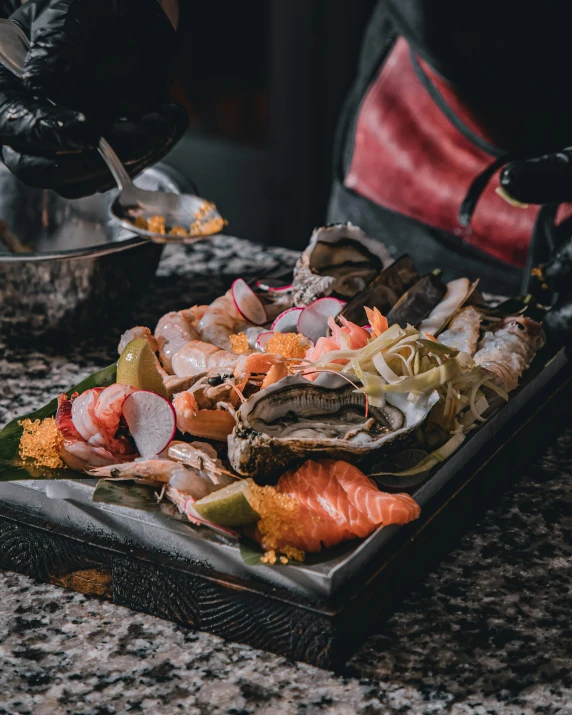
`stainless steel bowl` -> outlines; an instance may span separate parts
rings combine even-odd
[[[97,325],[126,310],[155,274],[163,247],[140,238],[117,225],[110,219],[108,210],[117,192],[113,191],[77,200],[67,200],[50,191],[25,187],[0,163],[0,220],[4,222],[0,231],[0,331],[5,335],[22,338],[33,338],[58,333],[78,334],[89,325],[91,330]],[[135,183],[142,188],[180,193],[193,191],[191,183],[170,167],[158,165],[143,173]],[[28,253],[13,253],[6,244],[6,229],[33,252]]]

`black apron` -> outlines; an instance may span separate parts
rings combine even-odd
[[[481,2],[477,19],[462,8],[466,3],[419,0],[400,0],[394,4],[380,1],[366,34],[359,73],[341,120],[335,157],[335,177],[329,210],[329,221],[350,221],[385,243],[394,254],[411,253],[422,271],[442,267],[446,277],[480,277],[483,290],[506,294],[518,294],[527,265],[531,237],[546,225],[537,207],[519,208],[509,205],[495,193],[500,168],[508,159],[534,156],[572,144],[572,93],[562,80],[568,76],[567,37],[566,10],[549,1],[541,14],[521,12],[528,17],[519,24],[517,3],[504,3],[502,12]],[[560,234],[569,236],[570,206],[550,209],[561,225]]]

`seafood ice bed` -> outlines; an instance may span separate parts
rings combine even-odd
[[[328,596],[392,537],[400,526],[416,519],[430,498],[562,365],[563,356],[508,400],[544,340],[541,325],[513,303],[491,307],[466,278],[443,284],[437,271],[420,277],[410,256],[393,261],[383,246],[349,224],[317,230],[297,264],[291,285],[235,281],[232,289],[209,305],[191,307],[163,316],[154,330],[138,325],[121,337],[118,374],[73,396],[61,395],[55,420],[26,425],[20,453],[26,463],[43,458],[45,468],[69,468],[102,479],[93,495],[89,483],[49,483],[50,496],[67,495],[68,503],[53,508],[71,521],[95,519],[100,527],[151,548],[162,548],[205,561],[216,569],[243,576],[251,567],[242,562],[237,540],[249,551],[248,565],[258,558],[256,574],[277,583]],[[134,498],[147,489],[165,508],[148,510]],[[78,511],[74,503],[90,504],[94,495],[99,507]],[[126,492],[141,508],[124,508]],[[106,520],[97,517],[97,508],[105,510]]]

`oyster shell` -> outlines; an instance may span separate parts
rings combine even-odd
[[[241,475],[265,479],[273,473],[285,469],[298,460],[325,457],[347,460],[356,463],[376,454],[384,446],[404,438],[423,422],[438,397],[436,392],[410,402],[406,395],[388,394],[386,404],[380,408],[370,406],[367,417],[364,395],[355,391],[351,385],[335,388],[317,385],[296,375],[284,379],[256,395],[243,405],[237,413],[237,425],[228,439],[228,456],[233,468]]]
[[[391,264],[393,260],[383,243],[367,237],[359,228],[348,223],[333,225],[316,229],[313,233],[309,244],[298,260],[294,270],[294,277],[292,286],[294,305],[303,307],[308,305],[319,298],[331,295],[348,300],[364,289],[385,268]]]

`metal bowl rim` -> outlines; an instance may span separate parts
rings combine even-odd
[[[95,258],[132,249],[138,246],[147,245],[153,242],[135,235],[120,241],[110,242],[87,247],[67,250],[38,253],[17,254],[0,251],[0,263],[14,263],[56,261],[64,261],[85,258]],[[168,165],[160,163],[150,167],[146,171],[159,173],[173,185],[178,184],[178,192],[185,192],[185,186],[180,186],[185,183],[185,178],[177,171]]]
[[[29,262],[58,261],[69,260],[88,257],[95,258],[124,251],[142,245],[150,243],[148,240],[134,236],[127,239],[84,248],[65,251],[54,251],[50,253],[16,254],[0,252],[0,263],[14,263]]]

